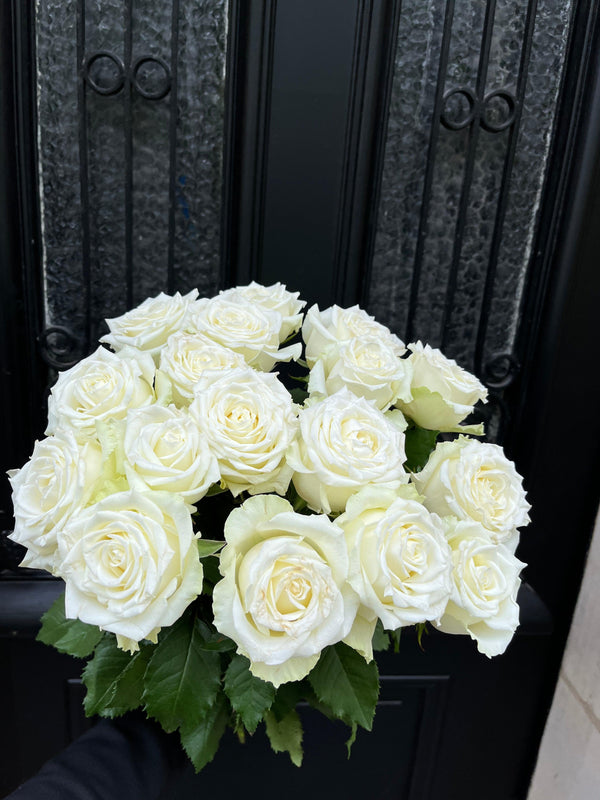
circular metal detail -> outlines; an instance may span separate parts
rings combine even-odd
[[[82,343],[69,329],[63,326],[50,326],[41,332],[38,338],[42,358],[48,365],[57,369],[63,369],[68,368],[78,363],[81,357]]]
[[[451,130],[461,130],[471,124],[474,118],[477,101],[476,97],[470,89],[466,88],[456,88],[446,92],[443,99],[444,105],[441,117],[441,121],[444,126]],[[465,110],[465,101],[467,105]]]
[[[520,365],[516,358],[510,353],[494,355],[484,366],[483,373],[483,381],[488,387],[496,389],[502,389],[508,387],[515,379],[520,369]]]
[[[125,71],[123,63],[117,56],[110,52],[104,51],[96,51],[86,58],[84,68],[86,81],[91,88],[99,94],[107,96],[117,94],[123,87],[125,80]]]
[[[484,99],[481,121],[482,127],[489,132],[495,133],[500,132],[509,127],[514,122],[516,105],[516,99],[513,94],[503,89],[498,89],[487,94]],[[502,103],[497,103],[495,99],[499,99]]]
[[[138,93],[143,97],[150,100],[159,100],[166,96],[170,90],[171,86],[171,76],[169,68],[166,62],[162,58],[151,56],[142,56],[135,61],[132,70],[132,83]]]

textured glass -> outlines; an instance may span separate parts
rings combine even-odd
[[[223,0],[38,0],[36,7],[40,184],[42,212],[46,327],[57,326],[71,330],[77,343],[70,350],[65,336],[54,333],[47,342],[55,359],[66,361],[83,353],[89,325],[92,348],[104,329],[103,318],[123,313],[127,307],[161,291],[187,290],[198,285],[203,293],[214,293],[220,282],[220,233],[227,1]]]
[[[457,131],[446,128],[434,114],[446,5],[442,0],[404,0],[399,27],[369,301],[370,311],[404,337],[411,312],[414,336],[444,347],[445,352],[467,368],[475,368],[478,329],[485,332],[482,366],[500,354],[511,352],[517,333],[522,292],[528,268],[555,113],[572,3],[544,0],[538,3],[524,93],[523,111],[517,131],[510,123],[510,98],[517,95],[521,55],[526,35],[527,0],[500,0],[496,5],[487,69],[480,61],[487,4],[478,0],[462,0],[454,4],[447,65],[440,77],[441,95],[456,91],[439,110],[453,124],[466,120],[471,108],[467,97],[476,98],[479,71],[483,87],[480,103],[492,92],[507,92],[509,97],[495,95],[484,104],[485,123],[504,130],[490,131],[480,124],[467,124]],[[487,312],[483,301],[495,230],[499,247],[490,308]],[[415,306],[410,309],[410,294],[416,262],[421,270]],[[503,192],[506,202],[503,224],[497,228],[497,215]],[[513,160],[510,155],[510,139],[517,135]],[[430,187],[426,187],[427,163],[430,169]],[[502,183],[508,166],[509,183]],[[457,269],[454,286],[451,273]]]

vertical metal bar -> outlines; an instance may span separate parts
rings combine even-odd
[[[459,268],[467,212],[476,156],[477,144],[479,136],[482,101],[485,91],[496,5],[496,0],[487,0],[481,48],[476,85],[476,106],[474,110],[474,116],[469,131],[468,149],[456,223],[451,264],[448,277],[446,296],[442,318],[440,339],[442,349],[446,346],[449,332],[452,310],[456,289],[458,268]]]
[[[475,371],[481,377],[483,373],[483,362],[489,315],[491,307],[504,221],[508,202],[509,188],[523,107],[537,7],[537,0],[530,0],[527,10],[516,91],[516,99],[514,119],[510,129],[496,214],[488,267],[485,281],[477,334],[475,356]]]
[[[92,335],[91,290],[91,258],[90,235],[90,217],[88,175],[88,140],[87,117],[87,92],[84,74],[85,46],[85,0],[78,0],[77,33],[77,60],[79,73],[78,90],[79,140],[79,159],[82,241],[82,273],[85,301],[85,330],[84,353],[88,353],[91,347]]]
[[[124,53],[125,78],[124,83],[124,123],[125,145],[125,254],[126,276],[127,309],[131,308],[133,304],[133,135],[132,112],[132,89],[131,76],[132,52],[133,0],[126,0],[124,11],[125,15],[124,28],[125,32]]]
[[[168,291],[171,295],[175,288],[174,261],[176,190],[177,127],[178,107],[178,56],[179,34],[179,0],[173,0],[172,5],[171,38],[171,61],[170,65],[171,77],[170,104],[169,135],[169,201],[168,236],[167,283]]]
[[[424,248],[431,195],[442,107],[445,81],[447,70],[455,3],[454,0],[447,0],[435,98],[432,119],[432,125],[427,154],[426,167],[417,238],[405,334],[405,342],[412,341],[414,333],[414,320],[418,298],[423,259]]]

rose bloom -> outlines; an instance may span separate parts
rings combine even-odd
[[[351,631],[359,601],[347,582],[348,556],[343,531],[325,516],[296,514],[286,500],[273,495],[261,495],[249,499],[238,509],[231,512],[225,524],[226,546],[221,553],[220,568],[223,579],[214,587],[213,604],[215,627],[235,641],[239,652],[250,659],[250,672],[277,687],[284,682],[302,680],[315,665],[323,648],[341,641]]]
[[[396,405],[419,426],[427,429],[445,431],[461,431],[460,424],[473,410],[475,404],[479,401],[486,402],[487,390],[476,377],[456,364],[454,360],[446,358],[440,351],[420,342],[407,345],[412,354],[407,358],[412,368],[411,401],[400,398]]]
[[[100,346],[95,352],[68,370],[60,373],[58,379],[51,391],[48,403],[48,423],[46,435],[68,429],[72,430],[77,439],[81,441],[96,437],[96,421],[125,418],[129,408],[136,408],[150,404],[155,399],[152,387],[154,376],[154,365],[151,356],[127,349],[117,355]]]
[[[283,319],[279,335],[280,342],[284,341],[291,335],[299,330],[302,322],[302,310],[306,304],[304,301],[299,300],[299,292],[289,292],[286,287],[279,282],[267,287],[252,281],[248,286],[239,286],[219,292],[221,297],[232,298],[239,297],[258,305],[268,310],[273,310],[279,313]]]
[[[344,341],[331,346],[314,364],[310,372],[308,388],[310,394],[325,396],[331,395],[345,386],[354,394],[373,402],[381,410],[385,410],[400,398],[406,401],[411,399],[411,388],[412,368],[408,360],[401,358],[404,348],[391,337],[381,338],[373,336],[365,336]]]
[[[283,318],[279,312],[265,308],[240,296],[231,297],[221,295],[208,299],[197,301],[193,314],[193,323],[197,331],[217,342],[241,354],[249,365],[266,372],[270,371],[277,361],[288,361],[299,358],[301,354],[301,344],[297,344],[279,349]]]
[[[189,503],[196,503],[204,496],[212,484],[219,481],[220,475],[216,458],[210,450],[207,439],[187,411],[179,410],[173,406],[165,407],[154,405],[128,412],[124,437],[124,467],[130,487],[174,492],[180,495]]]
[[[202,590],[203,572],[199,558],[189,510],[181,498],[167,493],[154,492],[144,493],[133,490],[114,494],[87,508],[68,523],[59,536],[59,553],[58,572],[65,581],[65,612],[67,616],[115,633],[122,649],[136,650],[141,639],[155,640],[160,627],[172,625]]]
[[[237,366],[244,366],[246,362],[242,355],[222,345],[203,335],[181,331],[170,336],[165,347],[160,351],[160,369],[168,378],[172,386],[174,403],[181,406],[188,406],[194,396],[194,388],[204,371],[208,369],[213,370],[226,369]]]
[[[350,496],[368,484],[378,484],[393,488],[408,482],[408,476],[402,465],[406,459],[404,445],[405,435],[394,422],[394,416],[385,415],[365,399],[357,397],[344,388],[328,398],[307,406],[300,411],[300,431],[289,450],[287,459],[294,472],[292,480],[298,493],[312,509],[329,513],[343,511]]]
[[[521,477],[517,472],[513,463],[507,459],[501,447],[490,443],[484,443],[465,437],[459,437],[456,441],[438,443],[422,471],[414,474],[412,478],[428,509],[442,516],[452,515],[462,520],[475,520],[485,528],[493,542],[516,546],[517,529],[530,523],[528,512],[530,505],[526,500]]]
[[[317,305],[313,305],[307,312],[302,329],[302,335],[306,346],[305,357],[308,364],[312,367],[319,358],[326,354],[330,347],[342,342],[357,338],[374,337],[382,341],[386,341],[404,352],[404,344],[388,328],[378,322],[370,315],[357,305],[347,309],[341,308],[335,305],[321,312]]]
[[[487,532],[476,522],[447,519],[448,530],[447,535],[452,552],[453,568],[451,597],[438,626],[445,633],[468,634],[477,642],[478,651],[490,657],[501,654],[505,651],[519,623],[519,608],[516,599],[520,583],[519,574],[524,565],[505,546],[492,543]]]
[[[196,397],[190,407],[190,412],[208,440],[210,448],[217,458],[222,481],[235,496],[245,489],[252,494],[274,491],[284,495],[291,477],[291,468],[286,464],[285,455],[297,429],[296,411],[290,395],[275,374],[258,372],[248,367],[216,372],[205,372],[196,388]]]
[[[451,552],[445,537],[441,520],[410,495],[410,487],[402,487],[406,496],[401,496],[396,492],[369,486],[349,499],[345,513],[336,520],[345,533],[350,555],[350,569],[349,582],[358,594],[362,605],[382,621],[384,628],[392,630],[420,622],[439,619],[444,611],[451,592]]]
[[[15,527],[9,538],[29,549],[20,565],[54,572],[58,533],[70,518],[81,510],[89,500],[94,484],[100,476],[102,467],[102,453],[99,445],[92,441],[81,444],[77,442],[72,432],[68,430],[36,443],[30,460],[19,470],[11,470],[9,474],[13,492]]]
[[[116,318],[106,320],[111,332],[99,340],[109,344],[117,352],[128,346],[147,352],[156,358],[171,334],[185,327],[190,309],[198,295],[197,288],[183,296],[178,292],[171,296],[161,293],[153,298],[148,298],[137,307]]]

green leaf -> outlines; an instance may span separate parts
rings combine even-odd
[[[415,627],[417,635],[417,642],[420,649],[424,652],[423,642],[422,644],[423,635],[428,635],[429,633],[427,622],[423,622],[421,623],[416,623]]]
[[[293,402],[299,405],[303,405],[304,402],[309,395],[307,391],[303,388],[299,387],[295,387],[290,390],[290,394],[292,398]],[[304,379],[298,378],[298,380],[306,380]]]
[[[203,621],[199,620],[198,622],[202,634],[202,638],[199,645],[203,650],[217,652],[229,652],[237,647],[236,643],[228,637],[215,630],[213,630]]]
[[[275,716],[277,721],[282,721],[291,711],[295,710],[296,706],[305,696],[306,687],[303,681],[285,683],[279,686],[276,692],[274,701],[271,707],[271,711]],[[308,690],[313,692],[309,685]]]
[[[214,554],[224,547],[225,543],[224,541],[220,541],[205,539],[199,539],[197,542],[198,552],[201,559]]]
[[[356,723],[371,731],[379,690],[379,680],[377,666],[374,660],[368,663],[353,649],[341,642],[324,650],[317,664],[309,674],[308,679],[320,701],[331,707],[335,716],[350,725]]]
[[[426,464],[431,453],[436,445],[436,441],[439,431],[433,430],[429,430],[414,426],[407,429],[405,433],[405,447],[407,458],[405,465],[406,469],[412,472],[420,471]]]
[[[351,733],[349,738],[346,742],[347,754],[348,759],[350,759],[352,747],[356,740],[357,734],[358,729],[356,723],[351,724]]]
[[[384,630],[380,619],[378,619],[373,635],[372,642],[373,651],[385,651],[389,649],[390,643],[390,635]]]
[[[219,558],[215,556],[212,557],[208,556],[203,562],[204,577],[202,594],[211,594],[214,587],[222,578],[222,577],[219,571]]]
[[[393,645],[393,650],[395,654],[398,654],[399,652],[401,633],[401,628],[397,629],[389,632]]]
[[[64,594],[62,594],[42,617],[42,626],[36,638],[45,644],[54,646],[58,651],[80,658],[85,658],[92,652],[104,634],[98,627],[84,623],[79,620],[66,619],[65,614]]]
[[[142,702],[143,679],[145,671],[153,650],[153,645],[142,644],[139,651],[132,655],[117,647],[115,637],[106,635],[98,645],[93,658],[88,663],[82,674],[82,680],[87,689],[84,705],[86,715],[91,716],[95,714],[107,717],[115,717],[137,708]]]
[[[205,651],[202,646],[203,642],[202,629],[192,613],[187,613],[160,637],[146,671],[143,698],[148,714],[158,720],[165,731],[170,732],[181,726],[193,728],[214,702],[220,687],[221,667],[218,653]]]
[[[275,687],[270,683],[264,681],[252,675],[249,668],[250,664],[248,659],[240,655],[235,655],[232,660],[225,674],[224,688],[233,708],[240,716],[244,725],[249,733],[254,733],[265,713],[272,705],[275,695]]]
[[[212,760],[218,749],[220,741],[229,721],[229,712],[224,694],[220,692],[217,696],[213,705],[198,719],[192,724],[185,724],[180,731],[180,740],[197,773]]]
[[[273,712],[267,711],[265,715],[265,720],[266,732],[272,748],[274,752],[288,752],[291,760],[295,766],[300,767],[302,763],[303,754],[302,745],[302,738],[303,734],[301,721],[296,711],[291,710],[283,719],[279,721]]]

